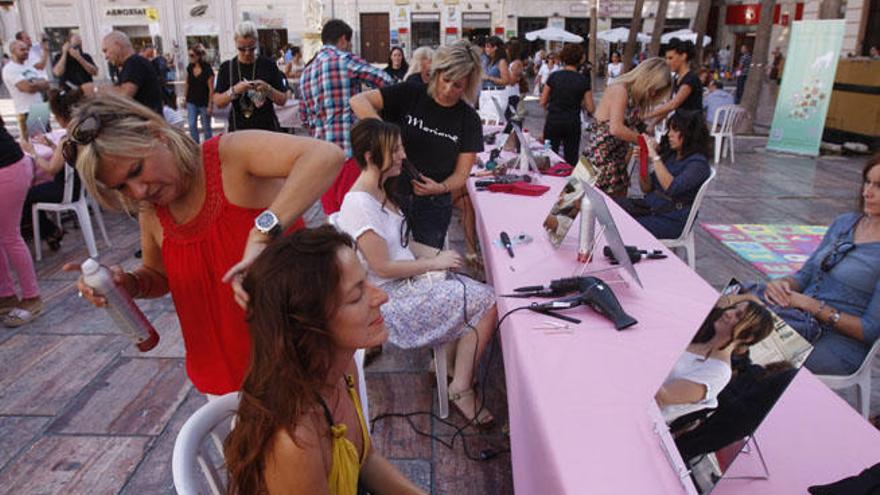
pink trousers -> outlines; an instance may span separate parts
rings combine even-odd
[[[0,168],[0,297],[7,297],[15,294],[12,277],[9,269],[10,265],[17,275],[21,288],[23,298],[39,297],[39,289],[30,251],[21,235],[20,226],[23,205],[33,178],[34,168],[32,160],[28,155],[21,160],[9,166]]]

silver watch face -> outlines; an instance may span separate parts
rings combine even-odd
[[[258,215],[255,220],[255,223],[258,229],[265,232],[270,230],[276,225],[278,221],[275,215],[270,211],[265,211]]]

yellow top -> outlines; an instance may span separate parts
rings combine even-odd
[[[355,445],[346,437],[347,425],[343,423],[335,425],[328,407],[322,402],[332,435],[332,456],[331,467],[328,479],[329,490],[331,495],[357,495],[359,474],[360,469],[367,457],[370,447],[370,438],[360,404],[358,394],[354,386],[354,381],[352,375],[347,375],[346,380],[349,393],[355,406],[360,424],[363,441],[363,452],[359,459]]]

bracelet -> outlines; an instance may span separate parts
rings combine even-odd
[[[821,314],[822,310],[826,305],[826,302],[823,300],[821,300],[819,306],[813,315],[815,317]]]

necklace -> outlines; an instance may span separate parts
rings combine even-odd
[[[241,109],[242,116],[246,119],[250,119],[255,110],[255,105],[250,95],[250,90],[249,92],[244,93],[239,100],[239,105]],[[235,60],[238,74],[238,82],[242,81],[240,62],[237,57]],[[255,75],[257,63],[255,58],[252,69],[252,77],[247,81],[251,81],[255,80]]]

